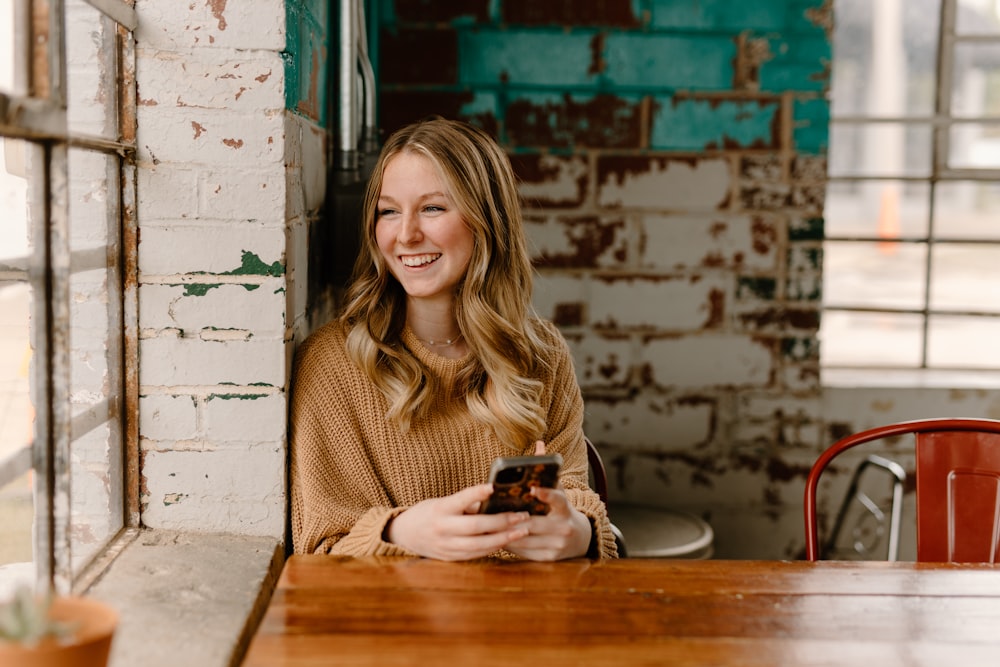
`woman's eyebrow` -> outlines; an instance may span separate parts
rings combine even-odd
[[[441,197],[446,199],[450,199],[446,192],[439,191],[435,191],[427,193],[418,196],[416,200],[421,201],[437,197]],[[396,203],[396,199],[389,195],[381,195],[380,193],[378,201],[385,201],[393,203]]]

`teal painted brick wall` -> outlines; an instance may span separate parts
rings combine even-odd
[[[322,126],[328,126],[329,116],[328,60],[334,56],[330,52],[330,39],[331,29],[328,0],[289,0],[286,4],[286,47],[284,53],[286,86],[285,91],[286,108],[314,120]]]
[[[382,128],[387,131],[433,113],[470,118],[519,147],[537,144],[540,138],[554,138],[557,147],[630,147],[658,150],[689,150],[726,147],[776,147],[786,135],[798,151],[821,156],[826,147],[825,93],[829,84],[830,41],[822,18],[827,7],[822,1],[786,0],[628,0],[587,3],[496,0],[461,3],[435,3],[419,0],[380,0],[378,14]],[[779,99],[795,96],[790,120],[794,129],[785,135],[776,127]],[[621,116],[633,114],[643,96],[651,98],[644,117],[627,120],[638,125],[623,131]],[[615,111],[606,104],[590,104],[594,97],[620,99]],[[595,122],[612,120],[602,139]],[[297,71],[299,97],[304,97],[303,74]],[[597,115],[588,122],[585,112],[588,108]],[[721,102],[711,95],[729,96]]]
[[[746,101],[680,100],[668,101],[661,105],[653,120],[651,147],[657,149],[687,151],[716,150],[738,147],[778,149],[781,137],[776,136],[777,116],[781,107],[778,100],[763,99]]]
[[[378,20],[381,128],[386,132],[431,114],[467,119],[497,136],[512,156],[526,203],[525,214],[537,269],[535,307],[561,327],[574,353],[588,410],[584,427],[605,453],[617,499],[689,509],[712,519],[719,558],[796,558],[800,521],[800,469],[823,440],[818,332],[821,297],[832,0],[381,0]]]

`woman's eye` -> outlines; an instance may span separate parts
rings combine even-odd
[[[381,218],[396,213],[395,209],[386,208],[384,209],[379,209],[377,215]]]
[[[441,212],[445,210],[444,207],[431,205],[426,207],[425,206],[425,210],[429,212]]]

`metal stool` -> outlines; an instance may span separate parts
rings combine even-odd
[[[714,534],[710,525],[699,517],[689,513],[644,505],[615,502],[609,506],[610,518],[623,533],[629,557],[653,558],[709,559],[713,553]]]

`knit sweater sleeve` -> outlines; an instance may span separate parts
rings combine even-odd
[[[406,550],[383,539],[384,528],[391,518],[406,508],[393,506],[369,461],[359,420],[366,418],[355,409],[359,403],[371,402],[373,398],[344,352],[342,332],[331,325],[321,329],[302,346],[296,355],[290,418],[291,466],[291,514],[293,547],[296,553],[328,553],[357,556],[372,555],[414,555]]]
[[[594,533],[589,558],[613,558],[618,556],[616,543],[610,524],[605,504],[589,484],[589,464],[583,434],[584,405],[569,348],[565,340],[553,324],[543,323],[543,335],[548,337],[554,352],[550,360],[550,381],[546,383],[549,393],[545,394],[548,402],[547,432],[545,438],[548,453],[561,453],[565,462],[560,481],[571,505],[590,519]]]

